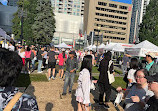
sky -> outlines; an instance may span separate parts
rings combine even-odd
[[[113,1],[122,2],[123,3],[132,4],[132,0],[110,0]]]
[[[0,0],[0,1],[3,5],[7,5],[7,0]]]

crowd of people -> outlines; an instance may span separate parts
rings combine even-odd
[[[32,74],[37,68],[37,73],[43,73],[42,69],[47,69],[49,80],[55,79],[56,67],[58,64],[59,68],[59,78],[64,80],[63,91],[62,95],[65,96],[67,93],[67,88],[69,87],[68,93],[71,94],[75,75],[77,70],[79,70],[78,86],[75,94],[78,105],[78,111],[90,111],[91,107],[90,100],[90,92],[92,84],[97,83],[99,90],[99,105],[107,109],[109,108],[108,103],[110,101],[111,91],[111,84],[109,76],[109,72],[111,75],[115,75],[114,67],[114,63],[112,60],[112,53],[109,51],[105,51],[105,53],[99,52],[99,53],[91,51],[86,51],[63,49],[58,49],[53,46],[49,47],[35,46],[19,46],[14,49],[13,47],[8,49],[0,48],[0,94],[0,110],[4,110],[9,102],[19,91],[17,88],[13,87],[13,84],[20,73]],[[116,90],[123,95],[124,101],[124,106],[122,106],[125,111],[158,111],[158,64],[154,61],[155,56],[151,53],[147,53],[145,59],[141,61],[139,58],[133,57],[127,54],[125,54],[121,61],[122,65],[123,74],[127,80],[127,87],[124,92],[123,88],[119,87]],[[37,101],[30,96],[23,93],[19,98],[18,104],[12,107],[14,111],[18,109],[23,111],[38,110]],[[98,71],[100,72],[98,80],[92,80],[92,66],[98,67]],[[29,100],[33,104],[27,104]],[[104,100],[104,95],[105,97],[105,103]]]

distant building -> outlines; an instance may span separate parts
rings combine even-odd
[[[129,43],[130,25],[131,21],[132,5],[114,1],[106,0],[85,0],[84,15],[84,31],[86,31],[88,35],[91,31],[94,31],[95,33],[95,37],[99,37],[98,41],[99,39],[100,41],[101,34],[103,37],[103,42],[109,41],[110,40],[112,42]],[[96,40],[94,37],[95,42],[96,44]]]
[[[82,18],[81,16],[77,16],[65,14],[59,13],[55,13],[56,27],[56,31],[54,35],[54,39],[53,40],[55,44],[58,44],[62,42],[66,42],[65,43],[73,45],[73,42],[78,39],[79,39],[79,31],[82,25]]]
[[[7,5],[10,6],[15,6],[13,7],[17,6],[17,4],[18,0],[8,0],[8,1]]]
[[[73,45],[72,44],[79,39],[79,31],[83,32],[83,24],[84,6],[84,0],[51,0],[52,6],[54,10],[56,23],[56,32],[54,34],[53,42],[56,44],[58,44],[62,42],[69,44]]]
[[[133,0],[132,2],[133,6],[132,15],[131,22],[130,37],[130,41],[129,39],[130,43],[139,42],[139,37],[138,39],[139,33],[140,23],[141,25],[142,21],[143,17],[146,11],[146,8],[150,1],[151,0]]]
[[[52,7],[54,7],[54,12],[58,13],[62,13],[71,15],[80,16],[84,14],[84,0],[51,0],[52,4]]]
[[[8,33],[11,33],[12,32],[11,28],[12,24],[13,15],[18,9],[18,7],[8,6],[0,5],[0,28],[1,28]]]

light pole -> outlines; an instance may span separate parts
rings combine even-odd
[[[21,33],[20,37],[21,41],[21,45],[23,45],[23,27],[24,17],[27,17],[27,11],[24,11],[23,7],[23,3],[21,6],[21,9],[18,13],[18,15],[21,19],[20,26],[21,24]]]
[[[98,41],[100,29],[100,26],[98,26],[98,32],[97,41],[97,45],[96,50],[98,53],[98,49],[97,51],[98,47]]]

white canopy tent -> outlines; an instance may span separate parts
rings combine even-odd
[[[58,44],[60,45],[55,45],[55,47],[60,48],[72,48],[72,46],[69,46],[63,42],[64,43]]]
[[[87,50],[96,50],[96,46],[95,45],[91,45],[85,48]]]
[[[125,53],[127,53],[132,56],[134,56],[145,57],[146,55],[145,54],[149,52],[158,52],[158,47],[150,42],[146,40],[130,48],[125,48]]]
[[[105,46],[102,42],[102,44],[98,46],[98,49],[102,49],[103,48],[104,50]]]

